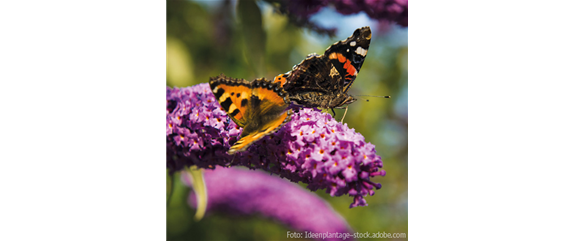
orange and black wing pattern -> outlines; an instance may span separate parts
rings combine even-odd
[[[211,78],[209,83],[213,93],[223,109],[227,112],[229,116],[238,126],[243,127],[247,124],[247,108],[252,95],[251,87],[251,83],[243,79],[236,79],[227,77],[222,74],[221,75]]]
[[[244,150],[256,141],[265,136],[273,133],[290,120],[291,110],[286,111],[289,106],[290,100],[286,91],[281,87],[280,83],[275,83],[265,79],[257,79],[251,82],[241,79],[236,79],[227,77],[222,74],[218,76],[211,78],[209,83],[213,93],[218,101],[231,118],[238,126],[243,127],[243,131],[238,141],[232,146],[228,152],[230,155]]]

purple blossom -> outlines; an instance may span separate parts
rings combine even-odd
[[[279,11],[290,16],[290,19],[300,26],[306,26],[316,31],[330,34],[334,34],[334,29],[325,29],[318,26],[309,20],[312,14],[316,13],[322,8],[332,4],[336,11],[344,15],[356,14],[363,11],[371,18],[377,20],[384,25],[390,22],[394,22],[404,27],[408,27],[408,0],[333,0],[329,1],[323,0],[317,0],[305,1],[299,0],[295,1],[291,0],[266,0],[269,2],[279,4]]]
[[[261,215],[278,221],[300,232],[307,231],[311,232],[348,233],[353,232],[343,218],[331,208],[329,204],[322,199],[297,185],[261,172],[219,167],[215,170],[205,170],[204,177],[207,193],[207,214],[216,211],[237,215]],[[192,207],[196,206],[195,194],[191,193],[187,201]],[[188,175],[182,175],[183,182],[190,186],[190,180]],[[324,240],[343,240],[340,238],[327,238]]]
[[[406,27],[408,26],[408,0],[363,0],[363,9],[371,18],[379,20],[386,21],[396,22],[400,25]]]
[[[318,12],[322,7],[326,6],[328,2],[325,0],[290,0],[288,5],[287,6],[288,11],[293,14],[306,18],[308,18],[313,14]]]
[[[351,0],[336,0],[338,1],[333,1],[333,3],[337,11],[342,14],[346,15],[355,14],[361,11],[363,6],[363,1]]]
[[[242,130],[230,119],[212,94],[207,83],[185,88],[167,88],[167,110],[166,123],[167,167],[171,173],[181,170],[186,166],[194,165],[202,168],[213,169],[217,166],[243,166],[253,169],[260,169],[280,176],[294,182],[302,182],[308,184],[307,188],[313,191],[324,189],[332,196],[339,196],[347,194],[354,197],[354,201],[349,207],[367,206],[364,196],[374,194],[374,189],[380,189],[381,185],[370,181],[370,177],[386,175],[381,158],[376,153],[374,145],[365,142],[364,137],[346,125],[338,122],[330,115],[311,108],[295,109],[292,119],[276,133],[265,137],[259,140],[245,151],[230,155],[225,152],[238,140]]]

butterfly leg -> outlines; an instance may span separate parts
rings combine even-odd
[[[343,116],[341,120],[341,123],[343,123],[343,121],[347,113],[348,109],[348,104],[345,109],[344,115]]]
[[[331,108],[333,115],[333,119],[336,115],[336,114],[334,110],[334,108]]]
[[[232,161],[231,159],[230,163],[227,164],[226,167],[231,167],[231,166],[233,163],[235,159],[236,155],[236,154],[237,153],[233,154]]]

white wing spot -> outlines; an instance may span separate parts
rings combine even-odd
[[[366,56],[366,55],[368,51],[359,46],[355,51],[355,53],[356,53],[362,56]]]
[[[356,44],[355,40],[354,42],[353,40],[351,43],[350,41],[350,46],[355,46]]]

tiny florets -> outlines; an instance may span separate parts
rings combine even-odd
[[[298,109],[292,116],[292,120],[275,133],[259,140],[245,151],[230,155],[225,152],[238,140],[242,130],[228,116],[215,99],[207,83],[185,88],[167,88],[167,114],[166,118],[167,168],[172,172],[181,170],[186,166],[194,165],[202,168],[213,169],[217,166],[243,166],[253,169],[260,169],[283,177],[293,182],[301,181],[308,184],[307,188],[313,191],[324,188],[332,197],[347,194],[355,197],[351,207],[367,205],[364,196],[374,194],[374,188],[379,189],[381,185],[370,181],[370,177],[386,175],[381,158],[376,153],[374,145],[366,142],[363,136],[337,121],[330,115],[311,108]]]

